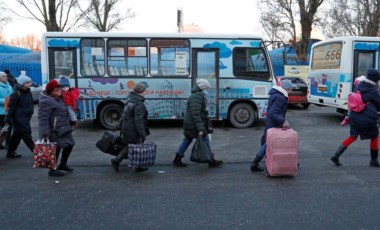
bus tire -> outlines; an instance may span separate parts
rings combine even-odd
[[[250,105],[247,103],[238,103],[232,107],[229,113],[229,120],[232,125],[236,128],[247,128],[251,126],[255,121],[256,116],[256,112],[254,108]]]
[[[310,103],[306,103],[302,104],[302,105],[304,109],[308,109],[310,105]]]
[[[113,130],[119,129],[123,108],[118,104],[114,103],[110,103],[103,106],[100,112],[100,115],[99,120],[100,124],[104,129]]]

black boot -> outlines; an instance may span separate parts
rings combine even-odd
[[[378,150],[371,150],[371,157],[370,166],[373,167],[380,167],[380,165],[378,161]]]
[[[264,158],[260,156],[256,156],[253,160],[251,164],[250,168],[252,172],[257,172],[264,171],[264,169],[260,166],[259,162]]]
[[[182,162],[182,158],[184,157],[178,155],[177,153],[173,161],[173,166],[178,167],[187,167],[188,165]]]
[[[334,166],[342,166],[342,165],[339,160],[339,158],[347,148],[348,147],[346,147],[342,145],[340,145],[336,151],[336,153],[330,158],[331,162],[332,162],[336,165]]]
[[[69,157],[71,153],[72,148],[70,149],[63,149],[62,154],[61,162],[59,166],[56,168],[59,170],[70,172],[74,171],[74,169],[68,166],[67,163]]]
[[[49,169],[48,175],[54,177],[58,177],[65,176],[63,175],[65,174],[60,171],[56,169],[51,169],[50,171]]]
[[[115,172],[119,172],[119,165],[122,160],[127,156],[127,151],[124,151],[125,149],[127,150],[127,148],[124,148],[115,158],[111,159],[111,163],[112,167]]]

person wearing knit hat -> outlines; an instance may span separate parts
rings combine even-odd
[[[74,169],[68,166],[68,160],[76,143],[72,134],[73,129],[72,129],[70,121],[70,116],[67,105],[65,103],[61,86],[58,81],[54,79],[49,81],[46,86],[44,91],[41,92],[38,107],[38,125],[39,137],[57,143],[57,148],[55,154],[57,164],[57,168],[49,170],[48,175],[54,177],[64,176],[65,174],[61,171],[72,172]]]
[[[134,86],[133,91],[138,94],[142,94],[146,89],[146,88],[145,84],[141,83],[138,83]]]
[[[23,74],[19,76],[17,81],[19,85],[20,84],[22,86],[25,84],[31,84],[32,82],[31,78]]]
[[[194,139],[201,137],[204,141],[211,153],[211,147],[210,145],[209,134],[213,132],[210,128],[209,123],[207,105],[207,96],[205,91],[210,88],[210,84],[207,80],[203,79],[198,79],[195,86],[191,90],[191,94],[187,101],[185,117],[183,123],[184,137],[177,150],[174,158],[172,163],[174,167],[185,167],[188,165],[182,162],[182,160],[186,151]],[[217,167],[223,164],[223,160],[216,160],[212,152],[209,157],[210,157],[210,161],[208,163],[208,167]]]
[[[369,69],[367,71],[367,79],[368,79],[376,83],[380,80],[380,75],[378,70],[373,68]]]
[[[264,132],[261,138],[261,146],[256,155],[252,161],[249,169],[253,172],[260,172],[264,170],[259,164],[265,155],[267,146],[266,141],[266,134],[268,129],[273,128],[289,128],[289,123],[286,119],[286,115],[288,103],[288,95],[294,87],[290,80],[281,80],[281,86],[273,86],[269,93],[269,98],[268,102],[266,119]]]
[[[9,103],[9,97],[13,91],[12,87],[8,81],[7,74],[4,72],[0,71],[0,101],[2,102],[0,105],[0,127],[5,127],[5,123],[4,120],[5,119],[8,107],[7,104],[8,106],[7,100]],[[10,141],[10,135],[5,135],[5,132],[4,135],[0,135],[0,149],[5,149],[5,147],[3,143],[5,139],[5,145],[8,145]],[[9,127],[8,126],[8,131],[10,131]]]
[[[144,96],[144,92],[146,89],[146,85],[143,83],[137,83],[129,94],[123,112],[121,124],[122,124],[121,129],[122,138],[125,143],[128,143],[119,153],[115,158],[111,159],[111,163],[112,167],[115,172],[119,172],[119,165],[123,159],[127,158],[128,150],[128,144],[132,144],[143,143],[146,139],[150,132],[148,126],[148,111],[144,103],[145,99]],[[138,172],[144,171],[149,168],[136,168],[135,171]]]
[[[198,79],[196,82],[198,87],[202,90],[206,90],[206,89],[210,88],[210,84],[207,80],[203,79]]]
[[[31,152],[33,152],[34,144],[32,137],[32,131],[30,123],[32,116],[34,112],[34,106],[33,99],[31,91],[32,82],[30,78],[26,75],[25,71],[21,71],[21,74],[18,79],[18,84],[15,85],[13,92],[10,96],[8,106],[8,110],[5,119],[5,123],[10,124],[10,127],[12,127],[12,131],[7,151],[7,158],[17,158],[21,157],[21,154],[15,153],[22,139]]]
[[[329,160],[336,166],[342,166],[339,159],[345,151],[352,143],[356,141],[359,136],[361,140],[370,139],[370,159],[369,166],[379,168],[380,166],[378,159],[379,145],[378,113],[380,106],[380,96],[378,91],[379,71],[375,69],[368,69],[367,74],[367,78],[360,82],[354,87],[354,92],[360,92],[362,100],[365,104],[364,109],[359,112],[352,111],[351,109],[349,113],[350,135],[343,140],[334,154]]]
[[[46,93],[51,94],[54,90],[58,88],[60,89],[61,87],[58,81],[54,79],[52,80],[50,80],[46,86],[45,89]]]
[[[59,83],[62,88],[65,87],[70,87],[70,82],[68,78],[64,76],[61,76],[59,80]]]

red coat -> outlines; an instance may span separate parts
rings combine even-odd
[[[80,91],[76,88],[73,87],[68,90],[69,91],[63,92],[64,101],[67,106],[71,106],[74,108],[72,109],[77,109],[76,101],[78,100],[80,92],[78,92]]]

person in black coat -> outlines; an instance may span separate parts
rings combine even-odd
[[[49,176],[65,176],[62,171],[71,172],[75,169],[69,167],[67,163],[69,158],[76,143],[71,132],[69,132],[60,136],[54,131],[57,129],[70,129],[70,116],[62,94],[62,89],[57,80],[50,80],[46,86],[44,91],[41,92],[38,107],[38,123],[39,137],[49,141],[57,143],[57,148],[55,153],[57,164],[59,160],[60,152],[62,152],[62,155],[60,163],[56,169],[51,169],[48,173]]]
[[[269,98],[267,110],[266,123],[264,133],[261,139],[261,147],[252,162],[250,168],[252,172],[257,172],[265,170],[259,165],[259,163],[265,155],[266,151],[266,133],[268,129],[273,128],[279,128],[283,127],[285,128],[289,127],[289,123],[285,118],[287,110],[288,102],[288,95],[295,86],[288,80],[281,80],[281,86],[274,86],[269,92],[270,97]]]
[[[369,69],[367,72],[367,78],[359,83],[356,87],[354,91],[359,91],[362,96],[363,102],[367,104],[363,110],[359,112],[350,111],[349,115],[350,131],[350,136],[345,139],[338,148],[335,153],[330,159],[334,164],[336,166],[340,166],[342,165],[339,160],[340,157],[343,153],[359,136],[363,139],[370,139],[370,149],[371,159],[369,165],[372,167],[380,167],[378,160],[379,143],[378,138],[379,133],[378,126],[378,122],[379,118],[377,113],[380,111],[380,96],[378,90],[378,82],[380,79],[380,74],[378,70],[374,69]]]
[[[145,85],[139,82],[130,93],[123,111],[121,132],[123,140],[127,145],[120,152],[115,158],[111,159],[111,164],[113,168],[116,172],[119,172],[119,165],[122,160],[125,159],[128,153],[128,144],[132,144],[143,143],[146,139],[146,138],[150,133],[147,125],[148,113],[147,109],[144,103],[145,99],[143,95],[146,89]],[[137,172],[146,170],[149,168],[136,168]]]
[[[3,71],[7,74],[9,84],[13,87],[12,88],[17,84],[17,79],[11,74],[10,70],[7,69]]]
[[[179,147],[175,155],[173,162],[173,166],[178,167],[185,167],[188,165],[184,163],[182,161],[185,152],[190,145],[193,139],[202,136],[207,146],[211,149],[209,142],[208,131],[208,115],[206,91],[210,88],[210,84],[207,80],[203,79],[198,79],[196,84],[191,90],[191,94],[188,99],[187,104],[185,117],[183,123],[184,133],[184,138]],[[224,163],[223,161],[214,159],[214,157],[212,157],[211,161],[208,163],[209,167],[216,167]]]
[[[30,90],[32,83],[32,79],[25,75],[21,75],[18,80],[18,84],[16,84],[14,91],[10,96],[9,104],[7,113],[4,122],[12,126],[12,133],[10,137],[8,147],[7,154],[7,158],[18,158],[22,155],[15,152],[20,144],[21,138],[28,148],[33,152],[34,142],[32,138],[32,132],[30,123],[34,110],[33,98]]]

